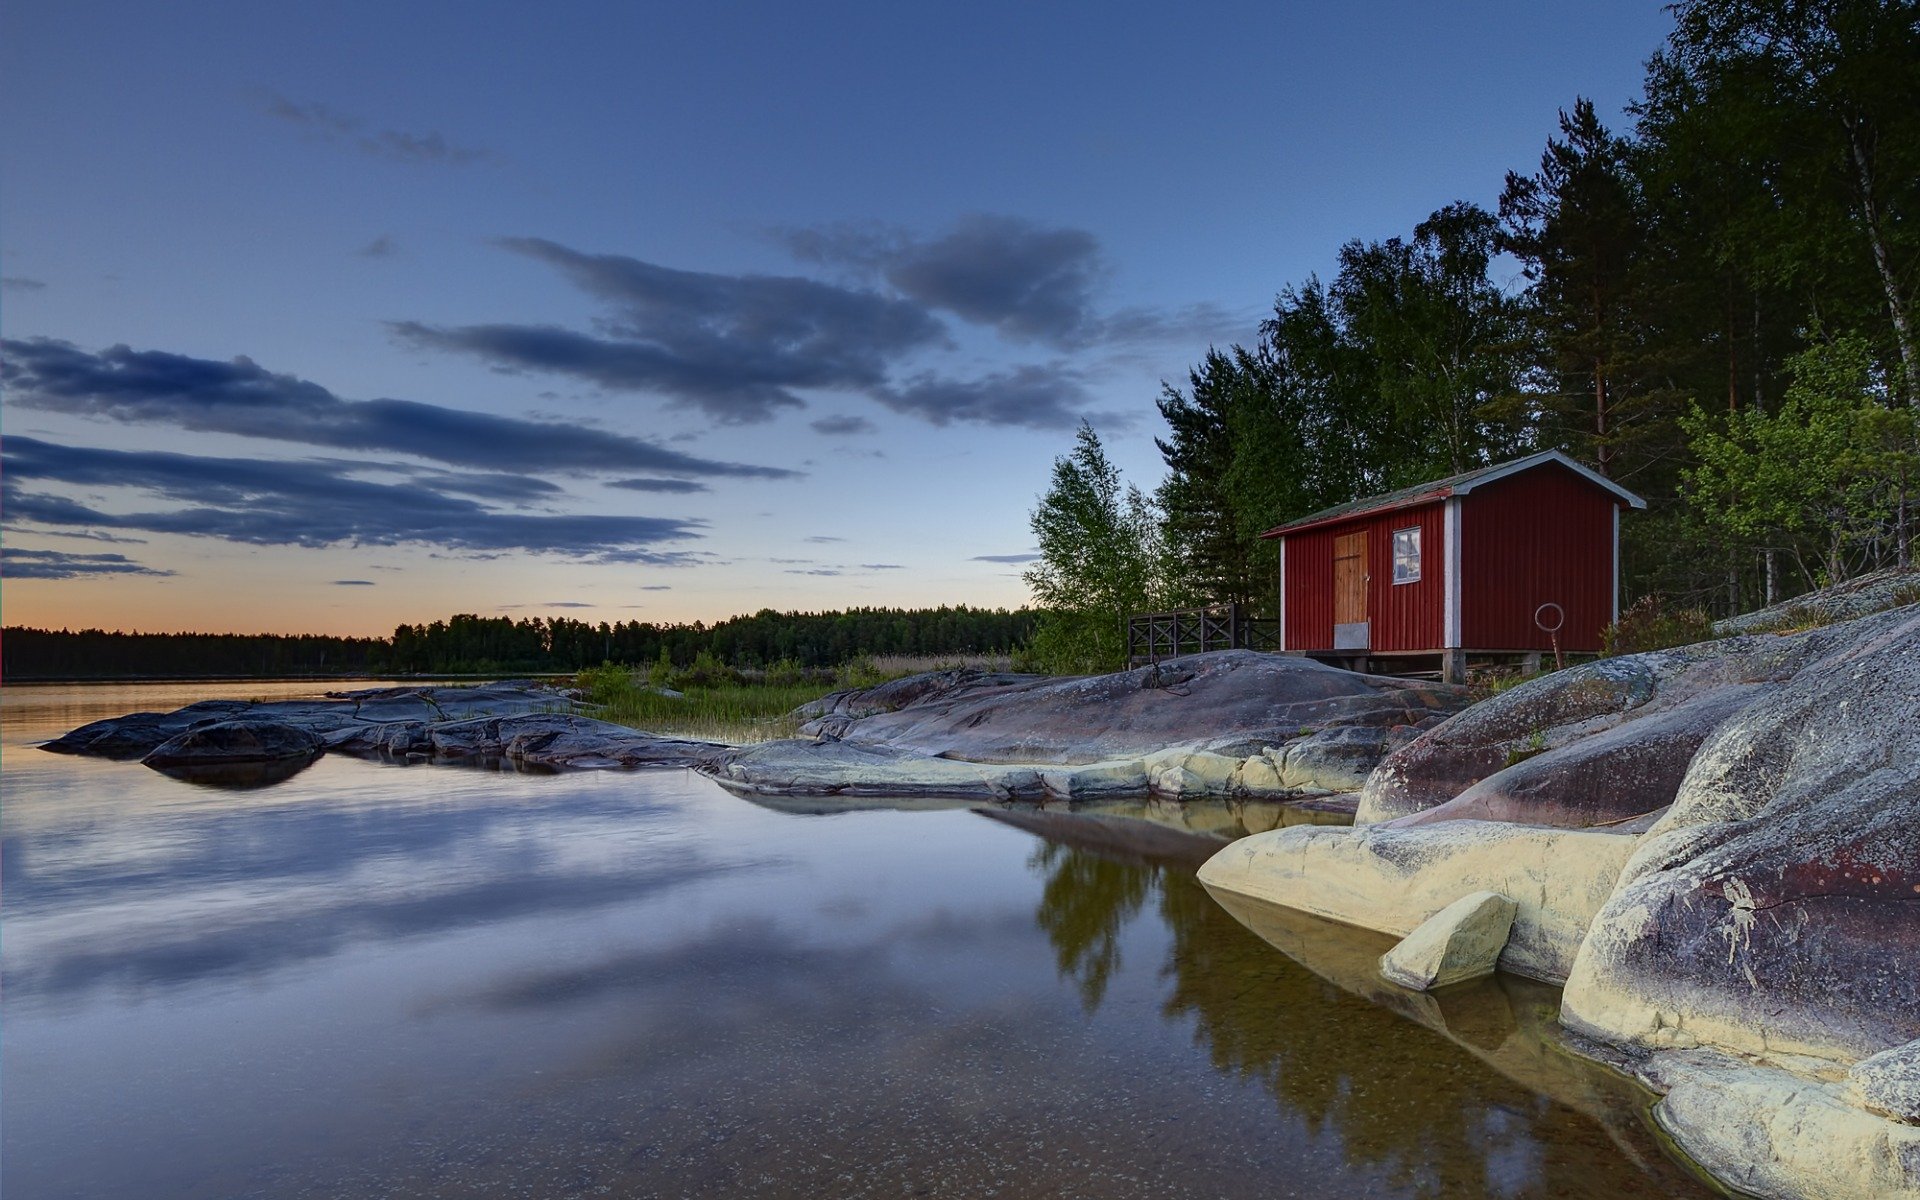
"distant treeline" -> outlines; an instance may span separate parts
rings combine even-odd
[[[7,679],[246,676],[270,677],[357,674],[379,669],[388,657],[389,643],[383,639],[308,635],[164,634],[126,633],[93,629],[77,631],[8,627],[0,635],[0,673]]]
[[[675,666],[690,665],[703,651],[730,666],[752,668],[788,661],[803,667],[831,667],[865,656],[1006,654],[1023,645],[1033,629],[1033,611],[944,606],[933,609],[864,608],[822,613],[777,612],[771,609],[714,623],[660,624],[639,621],[595,624],[564,618],[507,619],[460,615],[443,622],[398,627],[390,644],[390,669],[406,673],[505,670],[576,670],[606,662],[641,665],[656,662],[664,652]]]
[[[574,671],[608,662],[639,665],[658,661],[663,652],[675,666],[688,666],[703,652],[731,666],[752,668],[788,661],[803,667],[831,667],[865,656],[1008,654],[1025,643],[1034,625],[1033,611],[944,606],[933,609],[862,609],[821,613],[781,613],[769,610],[712,624],[592,623],[566,618],[505,618],[463,614],[428,624],[399,626],[391,639],[299,635],[155,634],[6,628],[0,642],[0,669],[8,679],[474,673]]]

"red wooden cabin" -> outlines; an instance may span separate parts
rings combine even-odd
[[[1549,451],[1324,510],[1261,534],[1280,542],[1281,649],[1368,669],[1372,660],[1437,657],[1444,679],[1462,680],[1468,657],[1534,656],[1554,648],[1553,624],[1563,652],[1598,652],[1603,628],[1618,618],[1620,513],[1623,507],[1645,509],[1645,500],[1558,452]]]

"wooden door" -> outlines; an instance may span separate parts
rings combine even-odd
[[[1336,537],[1334,544],[1334,603],[1335,649],[1364,649],[1370,645],[1370,631],[1368,625],[1367,532],[1363,530]]]

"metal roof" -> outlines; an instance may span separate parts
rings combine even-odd
[[[1642,498],[1558,451],[1544,451],[1532,455],[1472,470],[1448,477],[1334,506],[1280,525],[1258,536],[1269,539],[1343,520],[1406,508],[1469,493],[1475,488],[1502,478],[1551,463],[1557,463],[1571,470],[1589,482],[1612,493],[1623,503],[1635,509],[1644,509],[1648,506]]]

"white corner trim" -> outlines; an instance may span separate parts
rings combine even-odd
[[[1620,507],[1616,504],[1612,509],[1612,598],[1611,602],[1612,622],[1617,624],[1619,620],[1621,591]]]
[[[1461,566],[1461,503],[1457,496],[1446,500],[1443,512],[1443,649],[1456,649],[1462,647],[1461,599],[1462,595]],[[1615,505],[1616,524],[1618,509]]]
[[[1543,451],[1505,464],[1466,483],[1455,486],[1452,490],[1454,495],[1465,495],[1478,487],[1549,462],[1556,462],[1611,493],[1635,509],[1647,509],[1647,502],[1639,496],[1558,451]]]
[[[1279,625],[1278,648],[1283,651],[1287,649],[1286,604],[1286,559],[1287,539],[1283,536],[1278,539],[1279,581]]]

